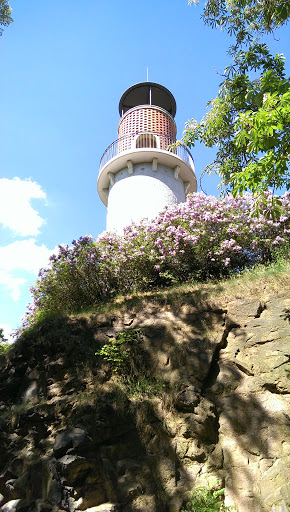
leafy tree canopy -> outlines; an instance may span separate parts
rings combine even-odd
[[[4,26],[8,26],[13,20],[11,16],[11,7],[10,9],[8,0],[0,0],[0,35],[2,35],[3,29],[2,27]]]
[[[288,0],[208,0],[205,5],[202,17],[204,23],[214,28],[221,28],[227,31],[230,35],[235,36],[237,45],[251,42],[254,37],[271,32],[286,22],[290,15],[290,5]],[[197,4],[199,0],[189,0],[189,4]]]
[[[286,0],[209,0],[205,5],[202,17],[205,23],[213,28],[220,28],[226,31],[234,38],[229,53],[233,60],[231,65],[225,69],[222,82],[216,98],[208,103],[209,111],[199,123],[193,119],[186,124],[182,142],[192,147],[198,139],[209,147],[217,146],[217,152],[215,160],[207,166],[206,171],[219,173],[222,179],[221,185],[231,190],[235,196],[249,190],[259,197],[270,187],[274,190],[282,186],[290,187],[289,171],[290,149],[290,81],[285,75],[284,58],[282,54],[273,56],[265,43],[260,41],[262,35],[272,32],[286,22],[290,15],[290,2]],[[190,0],[189,3],[196,3],[196,0]]]
[[[4,333],[3,328],[0,328],[0,342],[6,342],[7,340],[4,335]]]
[[[2,328],[0,328],[0,356],[4,354],[9,350],[10,346],[10,345],[4,335],[4,332]]]

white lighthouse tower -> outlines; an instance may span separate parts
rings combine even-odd
[[[119,104],[120,120],[118,130],[118,139],[111,144],[105,151],[101,159],[98,181],[98,192],[101,199],[107,207],[107,230],[122,233],[123,229],[133,221],[138,223],[143,218],[153,219],[166,206],[171,206],[184,202],[187,194],[197,190],[197,185],[193,160],[188,150],[182,145],[172,148],[171,146],[176,140],[176,125],[174,119],[176,111],[176,102],[170,91],[161,85],[150,82],[143,82],[132,86],[123,93]]]

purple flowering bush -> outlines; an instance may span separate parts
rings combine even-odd
[[[72,247],[60,246],[58,254],[51,257],[50,266],[41,270],[35,286],[31,289],[33,301],[27,314],[27,324],[33,323],[42,314],[61,314],[77,312],[91,308],[117,294],[146,290],[156,286],[164,286],[193,279],[201,279],[218,278],[251,267],[255,264],[271,262],[279,255],[289,257],[290,222],[290,193],[281,196],[280,215],[279,219],[274,217],[272,207],[272,195],[267,193],[264,212],[257,217],[255,213],[255,203],[253,197],[249,194],[236,198],[230,195],[221,200],[199,193],[188,195],[185,203],[166,209],[153,221],[143,220],[140,225],[133,224],[126,228],[123,236],[107,232],[103,234],[95,241],[90,236],[82,237],[77,241],[72,241]]]

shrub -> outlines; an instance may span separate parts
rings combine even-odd
[[[216,490],[210,489],[206,487],[200,487],[193,490],[190,501],[187,503],[186,508],[181,510],[181,512],[224,512],[229,511],[234,509],[227,507],[223,504],[222,497],[223,499],[225,489]]]
[[[129,378],[133,375],[136,375],[142,366],[142,362],[140,356],[140,349],[137,345],[141,342],[142,332],[140,329],[129,329],[129,330],[118,332],[116,338],[112,338],[109,344],[105,344],[102,348],[95,353],[95,355],[101,358],[109,363],[111,370],[121,376],[125,376]]]
[[[4,329],[0,328],[0,356],[6,353],[11,348],[11,344],[8,341],[4,336],[3,330]]]
[[[58,254],[51,257],[50,266],[41,270],[35,286],[31,289],[33,301],[26,315],[25,325],[29,325],[44,315],[73,313],[91,308],[119,293],[147,290],[156,286],[163,286],[192,279],[218,278],[234,272],[237,273],[258,263],[267,263],[274,260],[278,254],[288,257],[290,233],[289,219],[290,213],[290,193],[286,194],[280,198],[280,217],[276,218],[272,203],[272,196],[269,192],[265,197],[264,213],[257,216],[255,203],[250,193],[236,199],[230,195],[221,200],[200,193],[188,195],[186,202],[164,210],[157,218],[150,222],[145,220],[138,226],[134,224],[124,229],[124,236],[106,232],[95,241],[88,235],[72,242],[72,247],[60,246]]]
[[[6,353],[11,347],[11,346],[8,342],[4,342],[0,341],[0,355],[2,355]]]

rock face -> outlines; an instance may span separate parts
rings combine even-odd
[[[178,512],[185,504],[193,487],[207,484],[225,488],[226,504],[234,506],[240,512],[283,512],[290,509],[290,437],[289,382],[290,300],[282,294],[270,297],[263,303],[256,298],[236,299],[221,305],[205,302],[189,297],[180,307],[155,305],[149,302],[142,310],[129,309],[124,313],[58,319],[38,327],[22,338],[0,369],[0,511],[43,512],[79,511],[98,512]],[[122,383],[107,364],[94,356],[95,351],[111,340],[119,331],[142,329],[141,361],[144,365],[144,382]],[[155,383],[150,393],[148,382]]]

